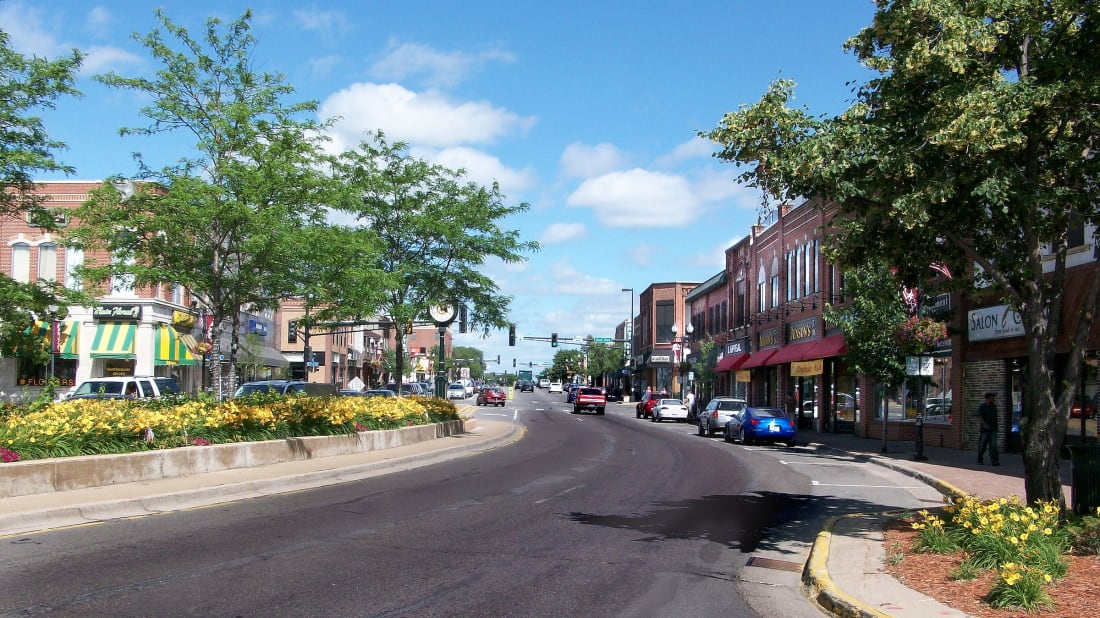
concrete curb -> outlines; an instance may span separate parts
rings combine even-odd
[[[840,618],[890,618],[889,614],[882,613],[843,591],[834,583],[828,572],[827,564],[834,529],[841,519],[867,517],[867,514],[859,513],[830,518],[811,546],[810,553],[802,573],[802,588],[807,597],[825,612]],[[949,483],[908,467],[896,463],[891,459],[866,455],[867,459],[873,464],[888,468],[916,479],[934,488],[946,497],[953,498],[965,496],[965,492]],[[851,456],[851,452],[817,443],[816,450]],[[884,516],[897,515],[897,511],[878,514]]]
[[[71,491],[80,495],[42,494],[11,498],[8,503],[22,500],[30,502],[26,507],[0,514],[0,537],[125,518],[172,512],[364,479],[398,470],[415,468],[494,449],[522,439],[524,430],[515,424],[493,424],[483,439],[471,433],[452,434],[440,439],[455,440],[454,444],[442,447],[436,441],[409,444],[410,453],[391,455],[392,449],[285,462],[250,468],[229,469],[201,475],[106,485]]]
[[[889,615],[863,605],[861,601],[845,593],[835,585],[828,573],[827,565],[833,532],[838,521],[844,518],[862,517],[862,514],[831,517],[816,537],[802,573],[803,589],[809,599],[822,609],[831,615],[843,618],[889,618]]]

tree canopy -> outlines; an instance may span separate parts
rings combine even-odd
[[[137,39],[160,65],[154,77],[124,77],[113,73],[96,77],[105,85],[142,94],[151,101],[141,112],[151,123],[144,127],[120,129],[122,135],[156,136],[162,133],[185,132],[194,138],[194,154],[155,171],[137,154],[139,190],[124,204],[112,187],[106,185],[75,213],[85,224],[72,231],[73,242],[107,248],[113,257],[106,263],[86,262],[86,278],[101,282],[125,272],[137,286],[166,282],[187,287],[200,308],[214,315],[213,343],[218,354],[223,323],[231,325],[230,372],[234,370],[241,311],[274,307],[283,296],[299,293],[306,284],[293,240],[304,228],[322,222],[329,181],[320,171],[320,125],[309,118],[316,109],[316,102],[284,103],[294,91],[279,74],[258,73],[252,68],[255,39],[250,32],[251,12],[227,24],[214,17],[207,21],[203,39],[197,39],[157,9],[160,27]],[[220,364],[215,364],[215,388],[221,393]]]
[[[60,172],[71,174],[74,170],[56,159],[56,152],[64,149],[65,145],[49,136],[37,112],[54,106],[56,100],[66,96],[80,96],[73,82],[83,56],[77,51],[53,61],[39,58],[28,58],[12,49],[8,33],[0,30],[0,155],[0,217],[26,216],[46,231],[55,229],[55,218],[39,206],[40,197],[34,190],[34,175],[45,172]],[[24,333],[31,322],[31,312],[42,317],[50,304],[67,305],[62,290],[34,282],[17,282],[6,271],[0,275],[0,353],[8,354],[20,350],[44,351],[41,335]]]
[[[1085,279],[1074,332],[1062,333],[1062,295],[1072,230],[1100,221],[1096,153],[1100,107],[1100,5],[1090,0],[880,0],[873,22],[845,44],[877,76],[856,88],[853,105],[835,117],[817,117],[791,106],[793,82],[778,79],[758,102],[725,115],[716,128],[704,134],[722,146],[721,159],[747,166],[739,178],[763,190],[772,200],[815,195],[837,201],[847,218],[836,237],[840,265],[856,265],[877,255],[896,268],[902,281],[911,285],[925,277],[932,260],[949,266],[958,285],[978,283],[995,298],[1002,298],[1019,312],[1027,332],[1028,360],[1023,434],[1027,500],[1064,500],[1058,473],[1058,456],[1097,303],[1100,274],[1093,259],[1094,275]],[[1072,348],[1056,376],[1056,341],[1065,334]]]
[[[367,315],[375,313],[398,325],[425,320],[430,306],[442,304],[465,305],[469,311],[469,325],[475,330],[507,327],[511,298],[500,293],[498,285],[484,270],[489,258],[512,264],[526,259],[524,254],[538,250],[537,242],[520,240],[519,232],[501,227],[501,220],[529,209],[527,204],[508,205],[496,182],[488,188],[466,180],[464,170],[453,170],[411,156],[404,142],[389,143],[380,132],[340,156],[335,165],[335,175],[345,190],[331,205],[352,218],[357,229],[378,238],[381,249],[371,257],[371,267],[378,273],[383,299],[346,292],[341,304],[344,311]],[[405,342],[399,327],[396,346],[400,355]]]

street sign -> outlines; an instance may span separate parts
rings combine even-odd
[[[608,343],[612,341],[612,338],[608,337],[596,337],[598,338],[594,338],[594,342],[599,343]]]
[[[934,358],[931,356],[906,356],[906,376],[930,376],[934,375]]]

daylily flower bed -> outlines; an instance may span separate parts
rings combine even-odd
[[[316,397],[257,394],[223,402],[206,398],[127,401],[86,399],[61,402],[30,408],[8,407],[0,411],[0,462],[95,454],[121,453],[186,446],[278,439],[294,437],[348,434],[359,431],[390,429],[459,419],[454,403],[434,397],[371,398],[363,397]]]

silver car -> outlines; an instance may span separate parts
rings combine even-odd
[[[698,414],[698,436],[713,436],[718,432],[722,432],[726,424],[733,415],[745,409],[747,402],[742,399],[727,397],[717,397],[710,400],[704,410]]]

